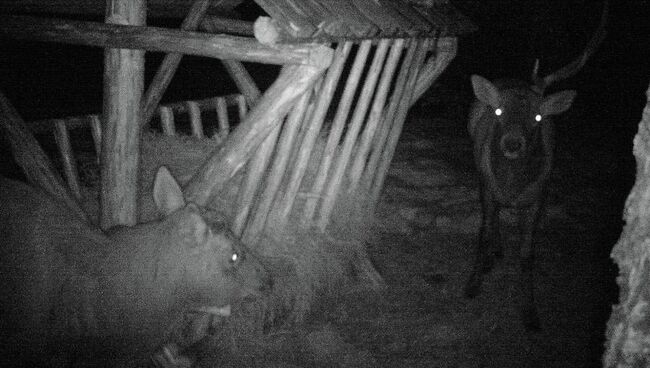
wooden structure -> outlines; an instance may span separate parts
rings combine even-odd
[[[413,1],[404,0],[278,1],[255,1],[268,15],[252,23],[214,16],[214,12],[233,10],[241,1],[176,0],[172,1],[89,0],[74,2],[59,0],[44,5],[33,1],[6,1],[0,7],[0,37],[78,44],[105,47],[104,106],[102,115],[41,121],[30,125],[35,131],[53,130],[62,157],[65,176],[73,198],[79,198],[79,185],[68,130],[82,128],[91,129],[102,168],[101,227],[134,223],[139,134],[154,116],[159,116],[164,134],[175,135],[174,115],[188,113],[194,137],[205,137],[201,114],[215,108],[219,117],[214,151],[184,188],[187,198],[204,205],[239,171],[247,167],[233,222],[234,231],[252,243],[268,228],[283,229],[294,215],[307,228],[328,229],[337,202],[354,198],[360,208],[372,209],[378,198],[410,105],[426,91],[456,55],[456,34],[472,30],[472,25],[445,0]],[[241,95],[157,106],[183,54],[220,58],[241,91]],[[241,61],[283,65],[278,78],[266,91],[260,91]],[[33,12],[93,12],[107,8],[105,23],[40,18],[21,14]],[[182,8],[187,15],[179,30],[144,26],[147,10],[153,15],[167,15]],[[144,89],[142,50],[168,52],[152,83]],[[239,122],[228,122],[227,106],[237,105]],[[317,172],[305,182],[308,162],[317,162]],[[325,147],[315,151],[321,138]]]

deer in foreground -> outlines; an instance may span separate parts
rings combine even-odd
[[[104,232],[92,227],[68,211],[62,202],[39,189],[20,182],[0,177],[0,240],[0,366],[33,366],[79,365],[80,360],[91,359],[93,364],[114,364],[123,359],[150,353],[164,341],[169,325],[185,313],[211,313],[220,317],[229,315],[231,303],[250,295],[260,295],[268,287],[268,274],[259,261],[252,257],[244,257],[243,247],[225,225],[214,221],[207,209],[185,201],[179,185],[165,167],[160,167],[154,183],[154,201],[164,218],[130,227],[120,226]],[[164,361],[177,361],[181,356],[169,356]],[[164,346],[165,351],[178,346],[172,344]]]
[[[576,74],[595,51],[605,36],[605,26],[609,4],[605,1],[599,26],[580,57],[562,68],[542,78],[537,75],[539,64],[537,60],[532,76],[533,84],[520,80],[498,80],[493,83],[478,75],[472,75],[471,80],[476,100],[472,106],[469,119],[468,129],[473,142],[475,163],[480,175],[480,197],[482,216],[473,269],[464,291],[465,296],[471,298],[479,294],[484,275],[492,269],[495,258],[503,255],[499,226],[499,214],[502,207],[514,208],[518,220],[520,249],[520,278],[519,282],[520,310],[525,328],[530,331],[540,330],[540,323],[534,299],[533,261],[534,257],[534,237],[544,208],[548,183],[552,169],[554,144],[551,116],[560,114],[569,109],[576,95],[576,91],[568,90],[545,95],[545,90],[552,84]]]

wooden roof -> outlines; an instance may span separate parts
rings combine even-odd
[[[435,34],[450,36],[474,31],[475,27],[466,17],[461,14],[446,0],[282,0],[254,0],[257,4],[263,8],[290,39],[284,41],[297,41],[311,39],[322,40],[353,39],[408,36],[407,37],[429,36]]]

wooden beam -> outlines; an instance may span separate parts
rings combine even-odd
[[[142,115],[141,110],[141,102],[144,85],[144,51],[129,49],[106,49],[104,57],[104,88],[101,168],[100,215],[100,228],[105,229],[118,225],[135,225],[137,221],[137,212],[136,208],[140,131]],[[112,23],[144,25],[146,20],[146,0],[108,0],[107,5],[106,23]]]
[[[0,13],[5,14],[24,14],[29,13],[52,14],[98,15],[101,16],[105,15],[106,5],[106,0],[2,0],[0,3]],[[148,18],[156,17],[175,18],[180,18],[185,14],[195,0],[147,0],[147,12]],[[222,0],[213,2],[210,7],[210,13],[223,14],[231,11],[244,0]]]
[[[457,37],[444,37],[436,40],[434,53],[427,61],[420,71],[413,95],[411,105],[415,103],[431,86],[434,83],[455,57],[457,53]]]
[[[253,39],[243,37],[174,30],[166,28],[111,24],[55,19],[47,19],[25,16],[5,16],[0,16],[0,37],[7,37],[22,40],[53,42],[91,46],[134,49],[191,55],[281,65],[289,64],[310,65],[320,68],[327,67],[331,61],[331,52],[327,46],[308,44],[265,46]]]
[[[249,160],[255,151],[271,132],[284,118],[293,106],[298,98],[308,90],[325,69],[308,66],[297,66],[293,65],[284,67],[277,79],[248,114],[245,120],[239,124],[223,145],[204,163],[187,184],[184,190],[187,199],[200,205],[206,204],[212,195],[222,190],[225,183],[233,177]],[[328,57],[331,61],[331,53]]]
[[[165,56],[145,94],[143,101],[143,114],[142,123],[143,127],[147,125],[154,114],[156,108],[160,102],[164,93],[172,79],[177,68],[182,58],[183,54],[177,53],[170,53]],[[196,30],[199,23],[210,5],[211,0],[199,0],[194,2],[186,17],[182,23],[180,29],[186,31]]]
[[[74,199],[65,185],[61,177],[56,171],[50,160],[28,128],[24,121],[3,93],[0,92],[0,127],[4,132],[11,147],[12,153],[16,162],[21,168],[27,179],[31,184],[44,190],[54,197],[64,202],[67,207],[77,215],[79,219],[89,223],[88,217],[79,204]]]

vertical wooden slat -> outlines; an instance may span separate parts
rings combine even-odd
[[[142,109],[143,113],[142,125],[148,124],[156,109],[182,58],[183,54],[167,54],[163,60],[143,99]],[[191,31],[196,29],[208,8],[211,2],[210,0],[196,0],[193,4],[188,13],[181,26],[181,30]]]
[[[98,164],[100,163],[101,151],[101,121],[99,115],[91,115],[90,120],[91,133],[93,138],[94,146]]]
[[[402,131],[403,126],[409,107],[410,109],[413,94],[419,71],[424,61],[429,44],[430,39],[425,39],[418,42],[418,49],[414,61],[409,67],[410,71],[404,92],[401,99],[385,148],[382,155],[380,163],[371,188],[371,207],[375,205],[382,190],[385,177],[387,173],[394,154],[397,143]]]
[[[243,185],[240,189],[236,214],[233,223],[233,231],[237,236],[241,236],[253,203],[256,199],[255,195],[266,171],[273,151],[275,147],[282,124],[278,122],[270,133],[259,147],[257,151],[248,165],[248,170]]]
[[[240,61],[234,60],[221,60],[222,63],[231,77],[232,77],[239,90],[246,98],[249,106],[254,106],[261,95],[260,91],[253,79]]]
[[[79,204],[70,193],[60,176],[55,170],[50,160],[14,107],[2,92],[0,92],[0,126],[11,147],[12,153],[16,162],[21,168],[27,179],[31,184],[41,188],[54,197],[59,199],[82,221],[89,222],[88,217]]]
[[[248,109],[245,96],[241,95],[237,95],[237,101],[238,115],[239,121],[243,121],[245,117],[248,110]]]
[[[335,91],[344,66],[352,46],[352,42],[348,42],[340,43],[336,50],[332,64],[330,66],[317,99],[316,105],[306,128],[297,157],[293,164],[293,170],[290,177],[288,185],[283,196],[278,202],[274,211],[274,216],[270,219],[275,227],[279,229],[284,227],[290,213],[308,164],[310,156]]]
[[[197,102],[193,101],[186,101],[193,136],[197,138],[204,138],[203,127],[201,116],[201,111],[199,106]]]
[[[136,202],[139,153],[140,130],[142,123],[141,105],[144,82],[144,51],[127,49],[105,49],[104,64],[104,77],[103,130],[101,164],[101,201],[100,226],[105,229],[118,225],[134,225],[137,219]],[[106,22],[116,24],[144,25],[146,20],[146,0],[108,0],[106,4]]]
[[[216,100],[216,108],[218,119],[218,123],[219,129],[218,134],[215,134],[220,140],[224,140],[229,133],[230,127],[228,115],[227,106],[226,100],[222,97],[218,97]]]
[[[352,67],[349,74],[331,127],[326,145],[321,157],[316,177],[310,190],[310,197],[306,199],[303,220],[306,223],[311,220],[322,190],[327,180],[330,166],[335,154],[350,111],[359,82],[372,44],[370,39],[362,42],[358,50]]]
[[[373,138],[371,147],[372,151],[369,159],[363,174],[363,181],[370,187],[374,179],[378,164],[385,146],[386,140],[404,90],[410,70],[410,65],[415,57],[416,45],[415,40],[410,40],[406,54],[401,64],[400,72],[394,85],[388,106],[384,110],[376,133]]]
[[[185,186],[184,191],[187,199],[203,206],[215,194],[222,190],[225,184],[247,163],[267,137],[289,112],[298,100],[313,84],[322,74],[329,65],[333,54],[324,51],[321,60],[323,67],[288,65],[284,66],[275,82],[268,89],[247,115],[245,120],[239,124],[222,146],[208,159],[204,163]]]
[[[321,209],[319,216],[318,225],[321,231],[325,230],[335,203],[338,197],[346,169],[350,161],[353,149],[363,122],[369,107],[370,101],[375,90],[375,87],[383,66],[384,61],[391,41],[390,39],[382,39],[378,45],[369,70],[360,96],[356,104],[352,119],[347,129],[346,136],[334,167],[334,171],[329,178],[328,184],[325,188]]]
[[[359,145],[354,162],[349,172],[350,183],[348,191],[352,192],[356,189],[363,171],[371,145],[372,139],[375,135],[384,109],[387,95],[397,66],[402,53],[405,41],[404,39],[396,39],[392,47],[382,74],[381,79],[374,98],[373,104],[366,123]]]
[[[76,160],[73,153],[70,141],[69,133],[65,124],[65,121],[61,119],[56,119],[54,126],[54,133],[55,139],[61,158],[65,177],[71,192],[78,201],[81,197]]]
[[[283,130],[278,146],[277,153],[265,184],[264,190],[261,195],[252,220],[245,230],[243,240],[245,244],[255,244],[256,238],[264,229],[268,215],[272,205],[273,201],[277,194],[286,171],[292,149],[296,141],[296,137],[300,126],[303,123],[308,104],[313,94],[311,90],[303,95],[291,112]]]
[[[164,106],[159,106],[159,112],[161,124],[162,129],[164,134],[168,136],[175,136],[176,133],[173,112],[171,108]]]

